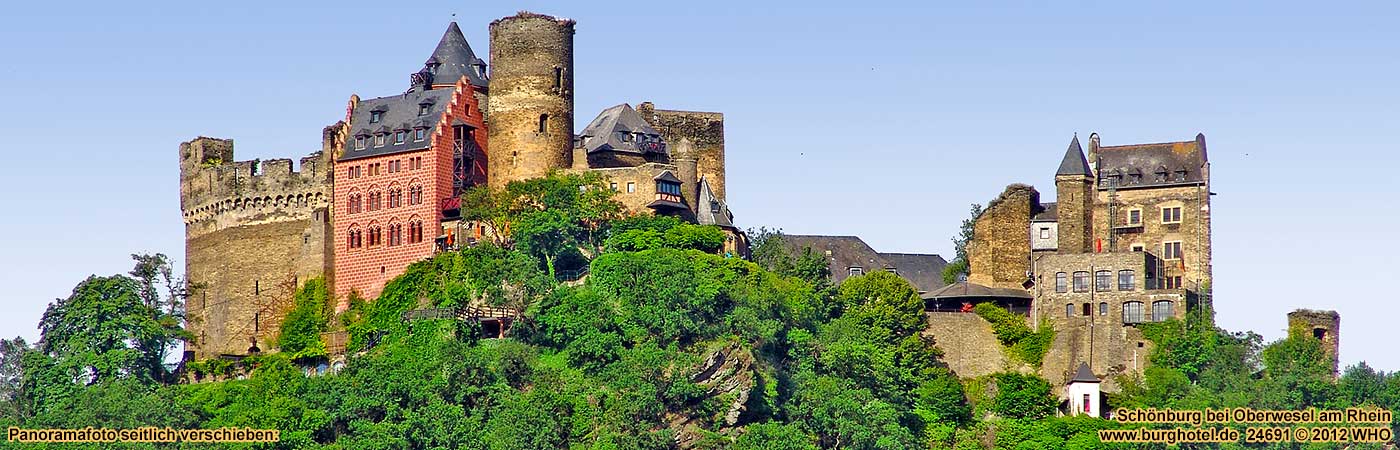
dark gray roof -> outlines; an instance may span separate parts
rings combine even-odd
[[[1067,150],[1055,175],[1079,175],[1090,176],[1091,172],[1086,158],[1076,135],[1075,135]]]
[[[1000,298],[1029,299],[1033,298],[1029,292],[1020,289],[998,288],[990,287],[964,281],[948,285],[936,290],[925,293],[921,297],[925,299],[970,298]]]
[[[1052,202],[1050,203],[1041,203],[1042,212],[1035,214],[1032,218],[1032,222],[1057,222],[1058,220],[1057,202]]]
[[[361,100],[351,115],[350,128],[351,134],[340,160],[344,161],[374,156],[424,149],[428,147],[430,140],[414,141],[414,134],[411,130],[403,144],[394,144],[392,132],[399,129],[425,128],[427,136],[431,136],[441,116],[447,107],[454,89],[433,89],[425,91],[412,91],[399,95],[365,100]],[[373,136],[377,133],[390,133],[385,139],[385,145],[381,147],[374,147]],[[369,134],[363,149],[356,149],[356,138]],[[382,115],[379,123],[370,123],[374,111],[379,111]],[[418,115],[421,104],[428,104],[428,113],[422,116]]]
[[[478,71],[476,66],[485,67],[484,62],[474,54],[456,22],[451,22],[434,51],[425,63],[425,67],[437,64],[437,68],[433,75],[433,85],[454,85],[464,74],[472,85],[481,88],[487,88],[487,80],[485,74]]]
[[[664,170],[659,174],[654,177],[654,180],[661,181],[666,181],[676,183],[681,183],[681,180],[678,178],[668,170]]]
[[[1205,182],[1203,170],[1207,162],[1207,157],[1204,136],[1199,134],[1191,141],[1112,146],[1102,146],[1097,150],[1099,189],[1108,188],[1108,180],[1116,180],[1119,189],[1139,187],[1198,184]],[[1140,171],[1141,177],[1131,176]]]
[[[937,289],[943,286],[941,275],[942,267],[946,263],[941,256],[930,254],[878,253],[860,238],[855,236],[783,235],[781,239],[784,246],[794,256],[800,256],[805,248],[811,248],[813,252],[827,257],[833,282],[840,283],[850,275],[849,268],[858,267],[864,272],[894,269],[921,293]]]
[[[1077,369],[1075,374],[1069,381],[1069,383],[1082,382],[1099,383],[1102,381],[1093,374],[1087,363],[1082,362]]]
[[[699,194],[696,207],[696,215],[697,223],[704,225],[714,225],[726,228],[735,228],[733,224],[733,216],[726,204],[715,196],[707,179],[702,177],[699,182]]]
[[[625,103],[605,109],[579,133],[585,147],[589,153],[604,151],[615,151],[641,154],[650,153],[666,154],[666,146],[659,133],[653,128],[629,105]]]

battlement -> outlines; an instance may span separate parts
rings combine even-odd
[[[280,159],[234,161],[233,140],[199,137],[180,145],[181,167],[181,208],[184,220],[192,236],[246,223],[261,223],[284,219],[299,220],[310,217],[316,209],[327,207],[329,199],[328,191],[332,167],[328,156],[322,150],[300,158],[300,170],[295,170],[292,159]]]

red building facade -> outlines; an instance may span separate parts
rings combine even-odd
[[[388,281],[403,273],[408,264],[432,257],[436,240],[442,233],[444,220],[455,220],[455,201],[463,189],[486,181],[486,133],[475,87],[463,76],[454,86],[431,89],[427,84],[401,95],[361,101],[352,99],[347,119],[350,129],[344,151],[335,164],[334,203],[334,286],[338,311],[344,311],[352,291],[364,299],[375,299]]]

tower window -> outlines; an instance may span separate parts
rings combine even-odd
[[[548,114],[542,114],[539,116],[538,127],[537,133],[543,133],[547,132],[548,124]]]
[[[1182,242],[1178,241],[1173,242],[1165,242],[1164,244],[1163,259],[1171,260],[1180,259],[1182,258]]]
[[[563,70],[561,67],[554,67],[554,81],[553,88],[557,91],[562,90],[562,86]]]
[[[1313,333],[1314,337],[1320,340],[1325,340],[1327,335],[1327,329],[1318,327],[1320,328],[1314,328]]]

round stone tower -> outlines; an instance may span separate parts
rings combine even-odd
[[[574,21],[534,13],[522,12],[490,23],[489,122],[487,126],[490,152],[488,159],[488,183],[493,188],[501,188],[511,181],[545,176],[550,170],[571,168],[573,155],[573,49]]]

